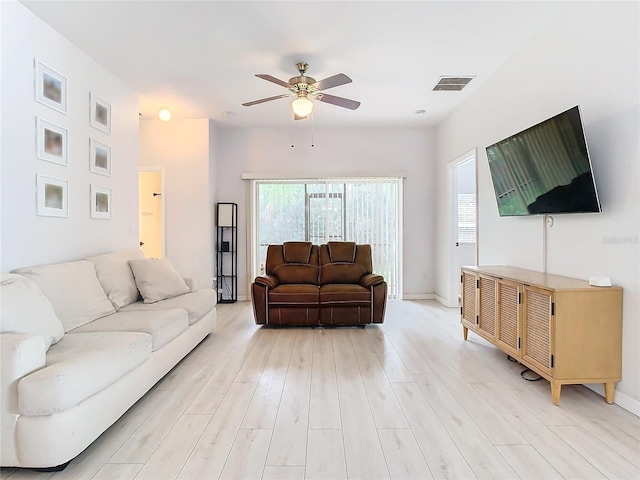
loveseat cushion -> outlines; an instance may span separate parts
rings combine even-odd
[[[66,332],[96,319],[116,312],[97,278],[95,268],[92,262],[85,260],[18,269],[15,272],[34,281],[42,292],[50,301]]]
[[[22,378],[18,384],[18,412],[22,415],[32,416],[49,415],[67,410],[106,388],[143,363],[151,357],[152,340],[150,334],[134,332],[107,332],[103,333],[79,333],[67,334],[55,345],[50,348],[47,354],[47,366]]]
[[[319,300],[319,290],[318,286],[305,284],[284,284],[270,290],[268,294],[269,306],[291,307],[310,306],[318,306]]]
[[[331,262],[345,262],[354,263],[356,256],[356,246],[355,242],[328,242],[327,245]]]
[[[291,263],[308,264],[311,258],[312,242],[283,242],[283,255],[285,263]]]
[[[64,329],[51,304],[35,283],[29,279],[17,274],[3,274],[0,280],[0,333],[8,332],[42,336],[45,342],[46,349],[61,339],[64,334]]]
[[[139,249],[132,249],[123,251],[96,256],[88,258],[95,266],[97,277],[113,306],[117,310],[138,300],[139,294],[132,271],[129,265],[129,260],[144,259],[144,253]]]
[[[354,263],[331,263],[322,265],[320,272],[320,285],[335,284],[359,284],[362,277],[366,274],[365,270],[361,265]]]
[[[150,304],[146,304],[142,302],[137,302],[123,308],[120,312],[139,311],[154,311],[160,309],[182,309],[187,311],[189,324],[192,325],[196,323],[216,306],[217,296],[213,289],[204,289],[195,292],[189,293]]]
[[[331,284],[321,286],[319,295],[320,301],[320,306],[370,306],[371,302],[371,294],[370,290],[359,285],[347,284]]]
[[[154,303],[166,299],[178,296],[190,292],[190,288],[174,268],[170,261],[166,258],[150,258],[148,259],[130,260],[129,264],[133,273],[137,287],[144,300],[144,303]]]
[[[165,310],[142,311],[123,311],[101,318],[70,331],[69,333],[106,332],[141,332],[150,334],[152,338],[152,351],[157,351],[185,331],[189,325],[187,312],[183,309],[163,309]]]
[[[318,281],[318,266],[306,264],[285,264],[287,263],[276,266],[272,271],[272,275],[276,277],[281,284],[308,284],[317,285]]]

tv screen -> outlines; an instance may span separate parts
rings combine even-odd
[[[578,106],[566,111],[486,148],[490,170],[500,216],[513,216],[543,214],[597,212],[601,211],[594,180],[582,123]]]

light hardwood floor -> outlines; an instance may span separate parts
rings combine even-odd
[[[505,355],[473,334],[464,342],[457,312],[433,302],[390,301],[384,325],[357,329],[267,329],[254,326],[250,303],[218,305],[218,328],[117,422],[62,472],[42,473],[17,469],[2,469],[2,477],[10,479],[234,479],[425,479],[458,478],[515,479],[590,478],[640,479],[640,419],[581,386],[564,386],[560,406],[552,406],[548,381],[526,382],[520,376],[521,366],[508,361]]]

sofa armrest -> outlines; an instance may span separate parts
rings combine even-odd
[[[263,275],[256,277],[255,282],[256,283],[270,288],[274,288],[278,286],[279,285],[279,281],[278,280],[275,276],[269,275]]]
[[[1,370],[2,388],[4,388],[14,381],[45,366],[46,364],[46,345],[44,337],[36,335],[31,335],[12,333],[1,333],[0,338]]]
[[[384,282],[384,278],[380,275],[376,274],[367,274],[361,278],[360,283],[363,287],[368,288],[370,287],[381,283]]]
[[[195,292],[197,289],[196,280],[192,277],[183,277],[183,279],[189,288],[190,290],[190,292]]]
[[[18,416],[18,384],[21,378],[45,366],[46,362],[46,345],[44,337],[35,335],[29,335],[13,333],[1,333],[0,338],[0,383],[1,387],[0,396],[0,419],[2,443],[1,453],[2,465],[17,465],[18,460],[15,429]]]

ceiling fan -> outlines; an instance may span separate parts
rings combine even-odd
[[[305,75],[308,68],[308,64],[304,62],[295,64],[300,76],[291,77],[287,83],[268,74],[257,74],[255,76],[282,86],[288,89],[291,92],[284,94],[244,103],[243,106],[250,106],[282,98],[296,96],[296,98],[292,103],[292,107],[294,114],[294,118],[297,120],[305,118],[311,113],[314,105],[309,99],[309,97],[322,102],[327,103],[354,110],[360,106],[360,102],[336,96],[325,94],[324,90],[352,82],[351,78],[341,73],[317,82],[314,78]]]

